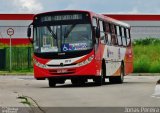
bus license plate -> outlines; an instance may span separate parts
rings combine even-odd
[[[67,69],[59,69],[61,70],[57,70],[57,73],[67,73]]]

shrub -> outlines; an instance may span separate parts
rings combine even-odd
[[[145,39],[136,40],[133,42],[134,58],[134,72],[139,73],[160,73],[160,39],[150,38],[152,39],[147,38]]]

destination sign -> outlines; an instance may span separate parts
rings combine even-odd
[[[54,21],[58,21],[71,20],[81,20],[82,18],[82,14],[74,14],[70,15],[54,15],[41,17],[41,22]]]

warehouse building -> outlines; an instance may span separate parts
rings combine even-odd
[[[105,15],[118,20],[128,23],[130,26],[131,24],[131,35],[133,39],[146,38],[160,38],[160,15],[146,14],[137,14],[139,15],[133,14],[105,14]]]
[[[127,23],[131,25],[131,33],[132,39],[136,39],[149,37],[158,38],[160,37],[160,15],[153,15],[149,14],[147,15],[141,14],[143,15],[137,14],[139,15],[133,14],[104,14],[104,15]],[[1,43],[9,44],[9,37],[7,34],[7,29],[9,28],[13,28],[14,30],[14,34],[12,37],[12,43],[13,45],[22,44],[28,44],[30,43],[28,39],[27,38],[27,33],[26,33],[28,25],[31,23],[33,18],[34,14],[0,14],[0,43]]]
[[[12,37],[12,45],[23,44],[28,44],[30,43],[28,39],[27,38],[27,30],[28,26],[32,21],[34,15],[32,14],[0,14],[0,43],[9,44],[10,39],[9,38],[8,34],[7,33],[7,29],[12,28],[14,31],[14,35]]]

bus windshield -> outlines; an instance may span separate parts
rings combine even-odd
[[[34,52],[40,53],[57,52],[70,52],[87,50],[92,49],[93,43],[92,39],[92,35],[91,24],[70,24],[68,25],[49,25],[34,27]]]

